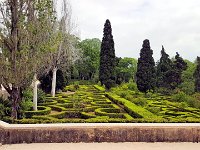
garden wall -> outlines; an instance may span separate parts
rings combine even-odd
[[[154,124],[156,123],[150,124],[137,124],[139,123],[134,124],[130,123],[126,124],[108,123],[94,123],[96,124],[90,123],[80,123],[75,124],[71,123],[67,124],[31,124],[27,125],[21,124],[16,124],[10,125],[0,121],[0,139],[2,144],[30,143],[51,143],[74,142],[74,143],[81,142],[141,142],[200,142],[200,124]]]

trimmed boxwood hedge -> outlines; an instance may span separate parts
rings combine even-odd
[[[106,93],[106,96],[113,101],[118,104],[119,104],[123,105],[124,109],[133,117],[138,118],[157,118],[159,117],[153,114],[147,110],[139,106],[138,106],[131,102],[114,94],[108,93]]]
[[[44,103],[40,103],[37,105],[42,106],[56,105],[58,102],[55,100],[49,100]]]
[[[103,92],[105,92],[105,88],[101,86],[97,85],[94,85],[94,89],[95,88],[100,91]]]
[[[99,108],[95,110],[95,115],[102,116],[107,116],[111,118],[126,118],[122,112],[121,114],[119,109],[105,108]]]
[[[86,119],[93,118],[95,118],[98,117],[94,114],[89,113],[85,112],[81,112],[81,118]]]
[[[25,114],[26,118],[30,118],[34,115],[47,115],[51,112],[51,108],[46,106],[38,106],[38,111],[25,111]]]

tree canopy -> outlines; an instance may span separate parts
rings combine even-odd
[[[156,81],[156,75],[155,64],[152,54],[153,56],[153,50],[151,50],[150,45],[150,43],[148,39],[147,39],[143,41],[143,43],[142,48],[140,54],[140,58],[138,58],[138,64],[136,76],[136,81],[138,89],[139,90],[142,92],[146,92],[150,90],[154,90],[155,89]]]
[[[109,89],[115,84],[115,72],[116,60],[115,53],[114,42],[112,32],[111,24],[109,20],[106,20],[104,27],[104,33],[101,45],[100,60],[99,78],[100,81],[103,86],[104,84],[106,88]]]

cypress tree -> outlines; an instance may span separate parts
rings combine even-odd
[[[156,73],[157,73],[157,86],[158,88],[162,87],[165,88],[169,88],[170,86],[170,81],[169,83],[168,78],[170,78],[170,73],[172,69],[173,65],[173,64],[170,58],[169,57],[169,56],[165,51],[164,47],[162,45],[161,56],[159,63],[158,61]]]
[[[197,57],[197,65],[196,69],[194,73],[195,83],[195,92],[200,92],[200,57]]]
[[[177,52],[175,57],[175,61],[173,63],[173,67],[168,76],[169,76],[168,81],[170,83],[171,89],[174,89],[178,87],[182,82],[182,72],[186,70],[187,68],[187,63],[183,60],[182,56],[181,58],[178,52]]]
[[[115,70],[116,60],[115,55],[114,42],[112,32],[111,24],[109,20],[106,20],[104,27],[104,32],[102,41],[101,45],[100,60],[99,78],[100,81],[102,85],[105,85],[106,89],[110,89],[115,83]]]
[[[148,41],[147,39],[143,41],[143,48],[141,50],[140,54],[140,58],[138,60],[138,64],[136,76],[137,80],[136,79],[137,86],[140,92],[145,92],[145,93],[150,90],[154,90],[156,83],[156,75],[155,64],[152,54],[153,56],[153,50],[151,50],[150,45],[149,39]]]

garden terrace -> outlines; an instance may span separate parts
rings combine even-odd
[[[43,103],[39,103],[38,111],[25,111],[25,119],[15,120],[15,123],[27,124],[44,123],[109,123],[114,123],[112,122],[120,123],[143,122],[147,123],[158,122],[156,123],[171,122],[200,122],[200,114],[199,109],[194,108],[190,107],[183,107],[179,104],[171,101],[171,97],[161,96],[156,96],[146,98],[139,94],[139,97],[133,95],[131,99],[123,98],[116,94],[112,92],[106,92],[103,87],[96,85],[79,85],[79,88],[74,92],[70,94],[66,92],[57,93],[55,98],[47,95],[46,99]],[[144,106],[140,106],[139,100],[145,101],[146,105]],[[73,86],[69,85],[71,86],[64,88],[67,89],[73,89]]]

